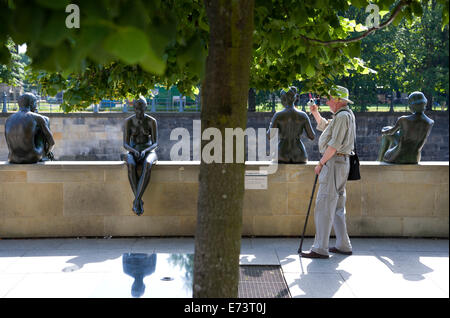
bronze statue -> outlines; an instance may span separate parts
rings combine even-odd
[[[382,138],[381,145],[378,157],[378,161],[382,161],[390,163],[405,164],[417,164],[421,158],[421,151],[431,131],[434,121],[425,115],[424,112],[427,102],[427,100],[423,93],[419,92],[414,92],[409,95],[408,100],[410,111],[414,114],[399,117],[394,126],[387,126],[382,128]]]
[[[313,140],[315,136],[309,117],[306,113],[295,108],[294,103],[297,97],[297,91],[296,87],[290,87],[287,93],[283,90],[281,92],[281,101],[285,109],[275,113],[272,119],[267,133],[270,139],[272,135],[271,129],[278,128],[278,134],[279,138],[278,147],[278,162],[283,163],[306,163],[308,159],[307,153],[305,147],[300,138],[304,130],[305,131],[309,139]]]
[[[150,180],[152,166],[157,160],[157,156],[155,150],[158,146],[157,142],[158,140],[157,123],[155,119],[145,113],[147,106],[146,100],[143,98],[134,101],[134,108],[135,114],[126,119],[124,125],[124,148],[129,151],[126,157],[128,169],[128,176],[131,187],[135,197],[132,210],[138,215],[142,215],[144,211],[142,197]]]
[[[9,152],[8,159],[10,163],[24,164],[40,162],[44,157],[53,158],[52,150],[55,143],[49,127],[49,118],[33,112],[37,110],[36,101],[36,97],[31,93],[26,93],[18,97],[19,111],[7,118],[5,125],[5,135]]]

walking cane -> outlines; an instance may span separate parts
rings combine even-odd
[[[316,174],[313,188],[312,193],[310,200],[308,209],[306,217],[302,235],[299,248],[298,250],[298,254],[300,254],[302,251],[302,247],[307,224],[308,219],[310,211],[312,201],[314,196],[316,184],[318,179],[318,175]]]

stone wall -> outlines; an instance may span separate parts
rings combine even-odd
[[[127,170],[124,162],[97,162],[49,162],[30,165],[14,165],[0,162],[0,238],[35,237],[120,236],[190,236],[195,235],[197,208],[199,164],[195,162],[169,162],[159,161],[153,168],[151,181],[143,198],[145,211],[143,216],[135,216],[131,210],[133,196],[127,177]],[[349,181],[347,187],[347,223],[350,236],[438,237],[449,237],[449,162],[425,162],[418,165],[391,165],[374,162],[363,162],[361,168],[362,179],[358,181]],[[304,165],[279,165],[276,173],[269,176],[266,189],[245,191],[243,211],[243,236],[300,236],[306,216],[314,179],[314,161]],[[313,203],[306,234],[314,235]],[[260,169],[257,164],[247,164],[246,170]]]
[[[71,114],[43,114],[50,117],[52,130],[56,141],[54,153],[57,160],[120,160],[120,154],[125,152],[122,146],[123,141],[122,128],[124,118],[132,114],[114,113],[75,113]],[[368,161],[376,160],[381,140],[380,133],[382,126],[393,125],[398,117],[408,113],[399,113],[391,114],[384,112],[370,113],[356,113],[357,123],[357,148],[360,159]],[[435,124],[422,152],[422,161],[449,161],[449,116],[448,112],[433,111],[426,114],[434,120]],[[188,129],[192,137],[193,120],[200,120],[200,113],[157,113],[152,115],[158,120],[159,142],[160,146],[157,151],[160,160],[170,160],[170,149],[176,142],[169,139],[170,133],[174,128],[183,127]],[[272,115],[271,113],[248,113],[248,127],[259,128],[268,128]],[[0,160],[6,160],[8,152],[4,135],[4,124],[8,114],[0,114]],[[319,160],[317,141],[320,132],[316,130],[316,140],[311,141],[305,137],[301,138],[305,144],[310,160]],[[327,118],[331,117],[330,113],[324,113],[323,116]],[[312,118],[313,126],[315,130],[315,122]]]

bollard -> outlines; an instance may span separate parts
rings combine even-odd
[[[7,113],[7,95],[5,91],[3,94],[3,107],[2,111],[3,113]]]
[[[180,94],[179,105],[179,112],[183,112],[184,111],[183,106],[183,100],[181,95]]]

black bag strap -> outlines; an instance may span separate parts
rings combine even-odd
[[[338,111],[335,115],[341,111],[345,111],[349,113],[351,118],[354,123],[355,130],[354,131],[354,153],[356,153],[356,125],[354,113],[352,116],[352,112],[351,112],[347,109],[342,109]]]

